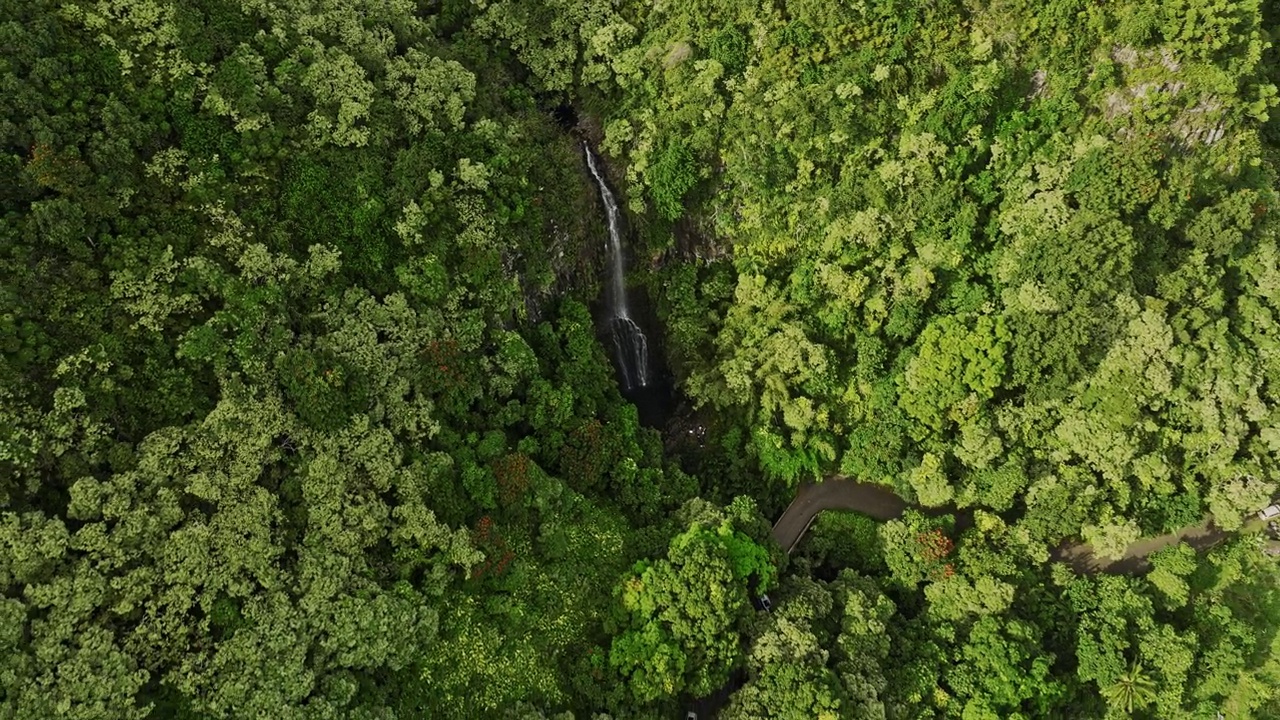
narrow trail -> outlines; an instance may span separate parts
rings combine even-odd
[[[800,486],[794,499],[774,525],[772,536],[788,553],[792,552],[819,514],[825,510],[850,510],[860,512],[881,521],[899,518],[911,505],[886,487],[859,482],[845,478],[834,477],[818,483],[805,483]],[[1139,574],[1149,569],[1148,555],[1179,542],[1186,542],[1198,552],[1215,545],[1234,533],[1222,530],[1207,520],[1200,524],[1183,528],[1173,533],[1140,539],[1128,546],[1124,556],[1117,560],[1098,557],[1088,543],[1066,543],[1050,553],[1053,561],[1064,562],[1080,573]],[[952,514],[957,516],[957,525],[963,528],[972,523],[972,511],[950,507],[918,509],[928,515]],[[1253,517],[1245,526],[1245,530],[1256,530],[1262,528],[1262,522]],[[1269,541],[1269,548],[1280,549],[1280,542]]]

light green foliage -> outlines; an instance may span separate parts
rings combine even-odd
[[[571,0],[326,0],[0,0],[0,670],[0,718],[341,718],[666,717],[745,671],[725,716],[823,718],[1272,717],[1280,706],[1280,578],[1258,535],[1222,535],[1212,550],[1163,549],[1144,576],[1081,576],[1049,559],[1058,544],[1083,540],[1113,558],[1138,539],[1204,522],[1232,531],[1273,498],[1280,470],[1280,253],[1277,249],[1276,7],[1260,0],[1064,2],[578,2]],[[601,231],[577,138],[601,142],[632,216],[635,283],[649,288],[664,331],[649,347],[671,367],[690,435],[682,453],[618,394],[590,312]],[[838,472],[885,485],[956,520],[913,513],[885,524],[825,518],[791,559],[770,540],[770,522],[797,482]],[[576,134],[564,133],[546,112],[567,103],[580,115]],[[755,611],[751,596],[769,590],[775,612]]]
[[[929,601],[929,612],[947,620],[960,620],[972,615],[987,616],[1000,613],[1008,609],[1014,598],[1014,587],[1010,584],[985,575],[973,581],[963,575],[954,575],[927,586],[924,591],[925,598]]]
[[[628,71],[600,92],[610,148],[628,161],[633,209],[640,210],[669,148],[681,143],[709,170],[683,205],[686,246],[665,253],[655,275],[676,330],[670,336],[691,398],[733,418],[766,474],[787,487],[803,477],[837,472],[891,484],[922,505],[993,509],[1004,519],[982,513],[944,561],[920,544],[933,523],[913,514],[882,526],[879,546],[893,583],[920,607],[892,631],[904,650],[893,670],[900,716],[994,718],[1122,714],[1127,703],[1103,697],[1109,687],[1154,688],[1133,703],[1135,717],[1214,716],[1227,694],[1193,690],[1202,639],[1195,579],[1206,559],[1160,555],[1150,577],[1132,586],[1101,581],[1092,609],[1071,591],[1067,600],[1029,573],[1062,541],[1090,541],[1100,555],[1119,558],[1136,539],[1201,523],[1207,509],[1221,527],[1232,528],[1269,501],[1274,476],[1276,265],[1274,128],[1261,118],[1273,106],[1274,58],[1264,30],[1270,11],[1248,0],[1223,3],[1111,3],[1104,6],[887,2],[846,5],[793,2],[762,9],[721,2],[631,16],[630,43],[612,37]],[[738,280],[734,295],[702,292],[687,261],[714,250]],[[861,558],[825,534],[821,519],[798,570],[820,563],[828,572]],[[1054,658],[1074,654],[1079,673],[1066,678]],[[1253,682],[1225,668],[1209,685]],[[1226,649],[1204,664],[1235,668]]]
[[[370,132],[366,125],[375,88],[354,58],[337,48],[323,48],[311,51],[317,56],[306,66],[301,82],[314,96],[317,108],[309,114],[309,130],[317,143],[330,143],[341,146],[364,146],[369,142]]]
[[[1141,531],[1136,522],[1128,521],[1124,523],[1111,522],[1100,525],[1087,525],[1082,528],[1082,536],[1092,547],[1094,552],[1100,557],[1114,560],[1123,557],[1128,546],[1140,537]]]
[[[1275,692],[1257,681],[1258,674],[1275,665],[1271,640],[1260,638],[1245,627],[1261,614],[1276,611],[1275,565],[1252,543],[1242,539],[1197,558],[1186,546],[1170,548],[1153,557],[1154,568],[1145,580],[1112,577],[1075,581],[1067,594],[1080,621],[1076,652],[1081,680],[1092,681],[1113,712],[1127,713],[1146,706],[1152,717],[1174,718],[1229,704],[1248,714]]]
[[[1252,512],[1262,508],[1267,504],[1276,487],[1275,482],[1268,482],[1250,475],[1236,478],[1223,484],[1212,486],[1208,499],[1210,511],[1219,525],[1228,529],[1236,529],[1240,527],[1242,519]]]
[[[482,36],[495,39],[509,46],[528,70],[532,72],[540,86],[550,91],[565,92],[575,83],[575,70],[584,53],[584,47],[601,33],[615,32],[621,19],[615,12],[613,2],[583,4],[561,0],[536,0],[532,2],[513,0],[476,0],[475,5],[480,12],[475,25]],[[611,49],[606,43],[603,48],[597,43],[597,51]]]
[[[914,590],[920,582],[941,576],[947,562],[945,549],[949,543],[942,523],[925,517],[915,510],[908,510],[902,519],[885,522],[880,528],[880,541],[883,548],[884,560],[894,581]]]
[[[909,363],[901,380],[902,404],[909,414],[934,429],[940,429],[949,411],[972,393],[980,400],[987,400],[1002,383],[1005,367],[1004,351],[1009,338],[1001,317],[979,316],[971,327],[952,317],[947,317],[925,328],[918,341],[919,352]]]
[[[965,702],[962,717],[1007,717],[1026,705],[1049,707],[1062,692],[1061,686],[1049,676],[1054,656],[1043,653],[1038,629],[1023,621],[985,616],[973,624],[957,660],[946,674],[946,682],[955,694]]]
[[[413,47],[405,55],[392,59],[387,68],[388,83],[395,98],[396,106],[404,113],[407,126],[415,133],[439,129],[455,130],[461,127],[466,106],[475,96],[476,78],[456,61],[445,61],[438,57],[432,57]]]
[[[1266,482],[1276,465],[1269,439],[1276,399],[1262,380],[1273,364],[1275,213],[1273,133],[1261,118],[1274,103],[1274,71],[1262,4],[1116,2],[1094,8],[891,3],[824,6],[795,1],[764,10],[724,2],[641,15],[615,53],[644,59],[604,90],[609,145],[628,161],[633,198],[653,195],[676,147],[687,147],[707,171],[683,206],[693,255],[715,249],[732,264],[739,282],[734,297],[703,295],[688,282],[687,249],[665,255],[657,283],[680,325],[672,337],[693,400],[735,413],[764,471],[782,484],[833,471],[911,486],[923,501],[1004,508],[1031,503],[1029,531],[1048,544],[1110,523],[1149,534],[1195,522],[1207,507],[1229,528],[1267,491],[1242,489],[1243,477]],[[692,317],[707,323],[698,333],[686,327]],[[659,201],[656,216],[678,208]]]
[[[775,567],[769,553],[726,518],[716,521],[706,517],[721,514],[694,499],[683,514],[693,516],[692,526],[672,539],[665,558],[639,562],[615,589],[619,605],[615,633],[609,653],[609,664],[622,675],[636,702],[643,704],[672,697],[686,690],[700,696],[716,689],[742,660],[738,634],[740,625],[753,610],[748,595],[748,584],[760,593],[775,583]]]
[[[1176,608],[1185,606],[1189,596],[1189,585],[1186,578],[1196,567],[1194,549],[1184,544],[1179,544],[1154,553],[1151,558],[1152,570],[1147,575],[1147,580],[1164,596],[1166,608]]]
[[[485,589],[483,594],[471,593],[441,614],[440,637],[433,652],[421,655],[421,681],[430,695],[420,703],[419,711],[437,715],[475,716],[495,713],[522,700],[534,699],[549,706],[567,703],[581,669],[576,662],[584,652],[583,628],[597,629],[609,611],[610,584],[625,567],[623,552],[627,526],[616,513],[604,511],[554,478],[539,475],[531,484],[532,502],[546,518],[534,535],[522,537],[517,526],[494,526],[515,553],[511,558],[496,555],[500,547],[485,545],[493,555],[471,570],[472,586]]]
[[[886,710],[882,697],[887,688],[880,665],[887,657],[889,646],[884,634],[895,607],[868,579],[846,572],[830,585],[806,579],[788,582],[775,595],[776,608],[752,639],[749,657],[750,680],[733,695],[725,713],[728,718],[806,717],[827,720],[838,718],[884,718]]]
[[[908,473],[908,482],[915,492],[920,504],[930,508],[947,504],[952,498],[952,489],[948,482],[940,459],[931,453],[926,453],[919,466]]]
[[[1111,708],[1121,711],[1127,715],[1132,715],[1135,710],[1141,710],[1150,704],[1154,699],[1154,692],[1155,684],[1145,672],[1139,663],[1135,662],[1129,669],[1118,677],[1115,683],[1104,689],[1104,694]]]
[[[820,461],[833,459],[835,450],[828,430],[829,422],[826,412],[814,403],[811,397],[825,387],[830,367],[826,348],[806,337],[793,315],[795,309],[772,290],[763,276],[740,276],[735,292],[736,302],[725,321],[725,328],[715,343],[725,358],[724,376],[694,376],[689,379],[690,389],[723,409],[733,403],[745,403],[752,414],[782,418],[784,435],[761,426],[754,435],[752,446],[759,456],[764,470],[771,475],[791,480],[806,474],[816,474]]]
[[[475,708],[475,712],[491,711],[519,698],[527,698],[535,690],[546,695],[554,702],[564,701],[556,692],[556,683],[552,669],[528,639],[506,632],[496,618],[488,618],[475,599],[467,598],[457,607],[448,609],[441,628],[449,647],[446,653],[428,657],[422,680],[432,690],[433,702],[443,713]]]

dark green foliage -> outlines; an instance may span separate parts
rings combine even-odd
[[[738,27],[731,25],[727,25],[712,36],[708,50],[709,56],[722,64],[728,73],[733,74],[741,73],[746,67],[748,60],[748,39]]]
[[[1253,515],[1276,495],[1280,386],[1275,5],[1254,0],[971,2],[587,3],[571,0],[410,3],[101,0],[0,0],[0,718],[219,718],[672,718],[738,677],[723,718],[1269,718],[1280,708],[1280,580]],[[629,272],[654,298],[681,409],[668,429],[647,428],[617,390],[590,311],[601,220],[580,159],[582,136],[608,155],[638,235]],[[883,486],[920,505],[897,521],[827,512],[788,560],[770,534],[799,482],[843,474]],[[582,119],[570,135],[544,111],[571,101]],[[1092,574],[1087,560],[1122,559]]]
[[[623,408],[581,295],[561,257],[584,245],[586,185],[571,160],[577,151],[523,96],[489,92],[471,105],[474,83],[507,88],[513,68],[480,52],[474,68],[450,63],[455,46],[434,43],[424,18],[395,11],[371,21],[356,6],[339,4],[313,16],[225,1],[161,8],[117,3],[61,13],[46,3],[0,3],[5,19],[0,54],[0,162],[14,180],[0,188],[0,596],[0,716],[74,718],[389,717],[388,711],[446,717],[492,716],[526,700],[575,709],[593,703],[570,678],[583,649],[600,640],[610,586],[631,560],[629,515],[656,518],[694,493],[696,482],[663,466],[660,443]],[[569,431],[603,417],[602,480],[583,497],[554,475]],[[477,56],[475,33],[466,24],[455,28],[462,56]],[[580,298],[547,303],[552,286]]]
[[[815,563],[826,568],[837,570],[847,568],[869,575],[881,575],[886,569],[883,557],[883,548],[879,533],[880,522],[858,512],[827,512],[821,515],[810,530],[798,551],[801,555],[812,558]]]
[[[671,142],[657,159],[649,174],[650,191],[659,213],[668,220],[676,220],[683,212],[683,200],[687,192],[693,188],[697,181],[697,171],[693,154],[683,141],[676,140]]]
[[[1111,333],[1117,324],[1114,319],[1114,298],[1127,287],[1136,248],[1130,230],[1114,220],[1106,220],[1080,213],[1065,230],[1065,236],[1048,237],[1036,242],[1020,260],[1021,269],[1010,282],[1011,286],[1033,283],[1044,291],[1058,308],[1054,313],[1020,313],[1013,315],[1010,324],[1015,340],[1012,356],[1012,380],[1034,398],[1051,397],[1064,391],[1068,385],[1093,367],[1111,340]]]
[[[285,395],[293,404],[298,417],[317,430],[335,430],[343,426],[352,413],[360,408],[362,398],[354,391],[359,380],[351,378],[351,371],[332,353],[307,351],[296,349],[288,352],[277,367],[280,383]]]
[[[794,46],[798,48],[807,48],[813,45],[818,38],[814,31],[808,24],[801,20],[794,20],[783,27],[779,34],[779,40],[782,44]]]
[[[1144,494],[1135,500],[1135,509],[1141,519],[1144,535],[1155,535],[1171,532],[1195,524],[1203,518],[1205,510],[1198,488],[1191,487],[1174,494],[1159,495],[1154,493]]]
[[[385,169],[367,159],[344,153],[325,162],[317,158],[305,157],[291,164],[286,170],[281,195],[282,218],[299,254],[314,244],[332,244],[342,254],[344,270],[352,277],[367,283],[376,291],[389,286],[384,268],[394,267],[398,259],[391,220],[387,212],[383,182]]]

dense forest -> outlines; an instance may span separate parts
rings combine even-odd
[[[1254,514],[1280,495],[1280,9],[1275,0],[691,0],[0,0],[0,720],[508,718],[512,720],[773,719],[1280,718],[1280,569]],[[582,148],[597,148],[625,213],[629,276],[670,390],[659,422],[622,391],[599,320],[606,219]],[[839,478],[882,486],[913,507],[895,520],[829,511],[789,554],[770,530],[801,484]],[[1083,543],[1104,560],[1132,556],[1139,541],[1208,523],[1219,539],[1208,549],[1170,541],[1134,572],[1089,572],[1058,561],[1057,548]]]

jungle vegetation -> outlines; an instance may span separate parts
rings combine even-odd
[[[1279,5],[1271,0],[690,0],[0,0],[0,720],[678,718],[700,698],[717,697],[723,719],[1280,718],[1280,569],[1242,522],[1280,492]],[[599,146],[627,207],[635,254],[631,282],[650,296],[691,433],[644,426],[619,388],[592,321],[603,223],[579,139]],[[918,511],[889,522],[827,512],[789,558],[769,531],[798,484],[835,475],[883,484],[920,508],[960,507],[974,522]],[[1206,519],[1236,534],[1204,553],[1172,544],[1139,575],[1081,574],[1050,560],[1051,548],[1084,540],[1102,555]],[[580,119],[570,131],[551,112],[569,105]]]

